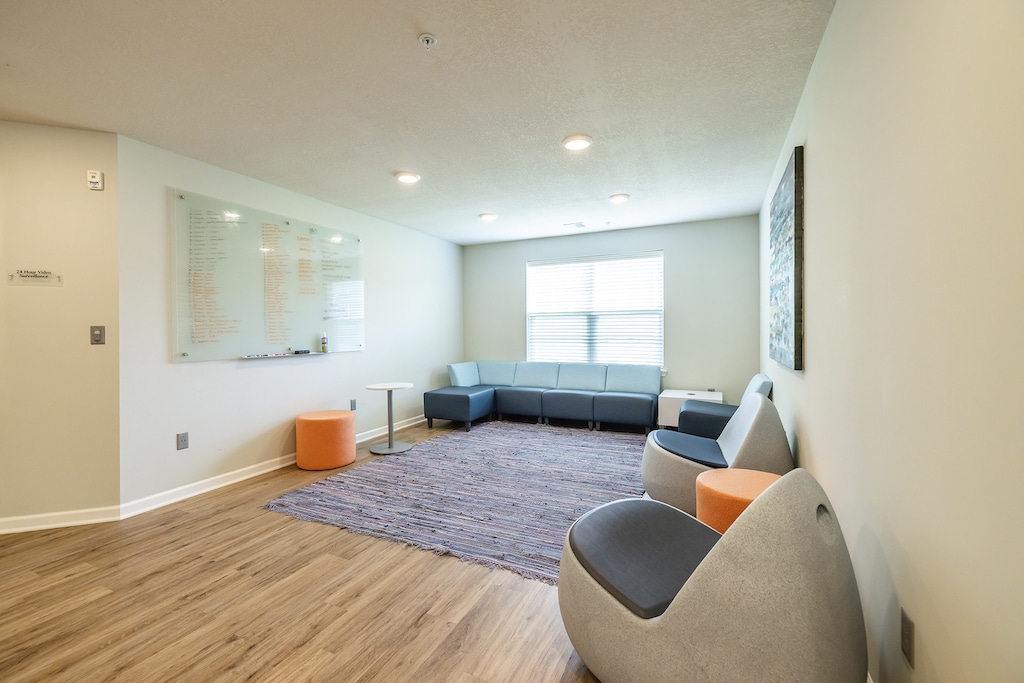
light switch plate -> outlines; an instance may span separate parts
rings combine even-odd
[[[105,344],[105,326],[99,326],[95,325],[90,327],[90,340],[92,345],[100,345]]]

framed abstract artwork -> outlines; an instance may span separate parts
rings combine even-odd
[[[798,146],[794,150],[770,204],[769,265],[769,357],[792,370],[803,370],[803,223],[804,179],[803,146]]]

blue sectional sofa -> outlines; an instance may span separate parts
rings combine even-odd
[[[455,363],[448,366],[451,385],[424,392],[424,414],[431,428],[435,418],[463,422],[468,432],[473,421],[489,415],[513,415],[537,418],[538,422],[553,419],[586,421],[589,427],[600,429],[602,422],[642,426],[649,430],[655,424],[658,395],[661,390],[661,371],[658,366],[640,365],[495,361]]]

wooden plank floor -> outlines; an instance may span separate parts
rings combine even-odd
[[[0,682],[163,681],[212,682],[256,681],[581,682],[596,681],[577,658],[560,622],[555,587],[514,574],[263,510],[265,502],[336,472],[305,472],[293,466],[118,522],[0,536]],[[401,432],[402,440],[416,443],[452,427],[436,421],[434,430],[414,426]],[[355,467],[371,459],[367,443],[359,448]]]

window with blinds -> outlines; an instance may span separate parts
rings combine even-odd
[[[614,363],[663,365],[664,355],[664,285],[663,252],[658,252],[527,263],[527,357],[532,361]]]

